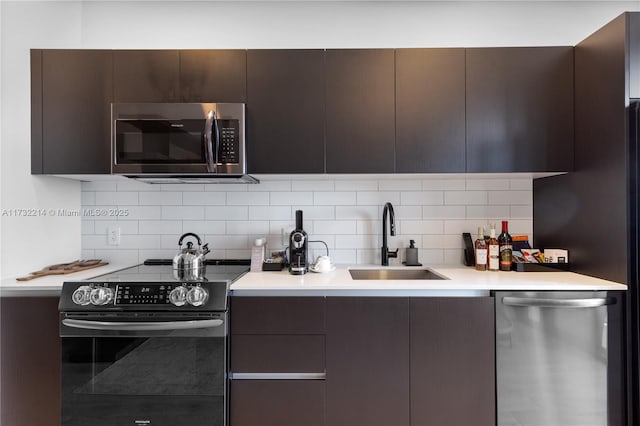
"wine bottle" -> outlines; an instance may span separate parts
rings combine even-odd
[[[498,238],[499,245],[500,269],[502,271],[510,271],[512,264],[512,239],[508,231],[508,221],[502,221],[502,232]]]
[[[487,244],[488,246],[488,267],[489,271],[499,271],[499,243],[496,236],[495,224],[492,224],[490,230],[490,237]]]
[[[484,231],[483,227],[478,227],[478,237],[475,243],[475,256],[476,270],[481,271],[487,271],[487,244],[484,238]]]

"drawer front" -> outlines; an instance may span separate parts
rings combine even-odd
[[[324,381],[292,381],[280,380],[276,381],[264,380],[244,380],[240,381],[232,381],[230,389],[230,426],[324,426],[324,410],[325,400]]]
[[[321,297],[231,297],[231,334],[325,334],[325,299]]]
[[[231,372],[236,373],[320,373],[325,371],[325,335],[232,335],[231,340]]]

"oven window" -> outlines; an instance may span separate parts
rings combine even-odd
[[[202,119],[168,120],[121,120],[116,120],[116,135],[115,140],[116,160],[118,164],[199,164],[205,162],[204,141],[204,129],[206,121]]]
[[[225,338],[178,337],[126,338],[120,337],[84,337],[80,338],[62,338],[62,426],[140,424],[151,426],[174,426],[180,424],[199,426],[224,426],[225,396],[226,381],[225,376]]]

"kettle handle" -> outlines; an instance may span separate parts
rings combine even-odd
[[[182,245],[184,238],[191,236],[196,238],[197,241],[199,246],[201,246],[201,240],[199,236],[197,234],[193,233],[186,233],[182,235],[179,240],[179,246],[183,246]]]

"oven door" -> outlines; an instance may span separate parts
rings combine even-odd
[[[185,315],[176,316],[138,313],[134,316],[118,314],[95,316],[66,314],[61,314],[62,360],[61,378],[62,382],[62,426],[224,426],[226,421],[226,352],[227,333],[226,314],[220,313],[193,316]]]

